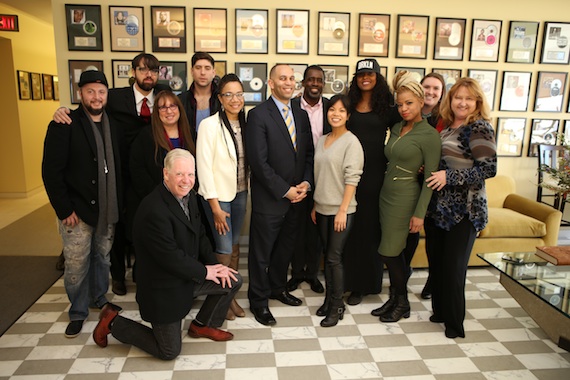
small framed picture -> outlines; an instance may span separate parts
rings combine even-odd
[[[402,15],[398,15],[397,45],[396,58],[410,58],[425,59],[427,56],[427,47],[429,24],[429,16]]]
[[[406,67],[396,67],[394,73],[395,74],[396,74],[400,71],[405,70],[409,71],[417,82],[421,82],[421,81],[425,75],[425,70],[424,68]]]
[[[570,46],[568,42],[570,38],[570,23],[564,22],[545,22],[545,26],[543,40],[542,48],[541,63],[560,64],[569,64]]]
[[[53,100],[53,76],[48,74],[42,74],[42,78],[43,98],[46,100]]]
[[[348,81],[349,75],[349,69],[347,65],[320,65],[324,72],[325,84],[323,90],[323,96],[329,98],[337,94],[347,94],[349,85]]]
[[[236,35],[236,54],[243,54],[254,53],[267,54],[268,52],[268,10],[252,9],[236,9]]]
[[[470,56],[470,61],[476,61],[497,62],[499,49],[502,21],[496,20],[482,20],[477,19],[473,20],[471,49]]]
[[[227,9],[203,8],[194,8],[194,51],[200,51],[214,53],[227,53]]]
[[[74,5],[66,4],[65,7],[67,30],[68,44],[68,50],[72,51],[76,50],[87,51],[103,51],[101,20],[101,7],[98,5]]]
[[[32,100],[42,100],[42,81],[41,74],[39,73],[30,73],[32,93]]]
[[[222,78],[227,72],[227,61],[223,60],[215,60],[215,63],[214,68],[215,74],[218,78]]]
[[[505,71],[503,74],[503,80],[501,97],[499,109],[501,111],[527,111],[528,106],[531,78],[531,72],[525,72]]]
[[[376,14],[360,13],[359,16],[358,52],[358,56],[371,57],[388,57],[389,51],[390,23],[390,14]]]
[[[455,60],[462,61],[464,53],[464,43],[466,19],[436,18],[435,40],[434,47],[434,59],[439,60]]]
[[[277,26],[276,31],[277,35],[276,44],[276,52],[279,54],[309,54],[309,10],[276,9],[276,14]]]
[[[144,29],[144,16],[143,7],[119,6],[110,6],[109,11],[111,46],[111,51],[130,52],[142,52],[145,50]]]
[[[350,13],[345,13],[319,12],[318,37],[318,55],[349,56],[350,17]]]
[[[184,91],[188,88],[187,83],[187,62],[177,62],[161,61],[159,66],[158,83],[164,84],[169,86],[173,93],[177,94],[177,95]]]
[[[261,103],[266,100],[267,92],[267,84],[265,80],[267,77],[267,63],[243,63],[235,62],[235,72],[243,83],[244,91],[244,99],[246,105],[256,105]]]
[[[292,98],[294,98],[303,93],[303,86],[301,82],[302,82],[304,74],[305,71],[308,66],[307,64],[288,64],[293,70],[294,71],[295,79],[295,88],[293,93]]]
[[[564,72],[551,72],[539,71],[536,92],[534,110],[536,112],[562,112],[563,101],[568,73]]]
[[[153,52],[163,52],[186,53],[186,25],[185,21],[186,7],[180,7],[151,6],[152,24],[152,46]]]
[[[506,62],[513,63],[534,63],[535,54],[539,23],[538,22],[520,21],[511,21],[509,31],[508,41]]]
[[[462,71],[459,69],[445,69],[433,68],[432,72],[440,74],[444,79],[446,87],[446,89],[448,92],[451,88],[457,81],[461,76]]]
[[[59,94],[59,87],[58,76],[53,76],[53,100],[57,101],[60,99]]]
[[[468,76],[478,81],[484,93],[489,106],[490,110],[494,110],[495,90],[496,92],[497,74],[498,74],[497,70],[482,70],[468,69]]]
[[[113,87],[118,88],[132,86],[134,83],[134,78],[132,75],[132,61],[126,60],[112,60],[113,76]]]
[[[80,79],[81,74],[85,71],[92,70],[103,71],[103,61],[99,60],[68,60],[69,68],[70,97],[70,99],[72,104],[80,104],[80,93],[78,84]]]
[[[496,135],[497,155],[505,157],[520,157],[522,153],[526,123],[526,118],[498,118],[497,131]]]
[[[566,144],[570,144],[570,120],[564,120],[564,122],[562,130],[562,134],[564,135],[564,139],[566,143]]]
[[[17,73],[18,77],[19,99],[22,100],[30,100],[31,98],[30,73],[25,71],[18,70]]]
[[[528,157],[536,157],[538,152],[537,145],[540,144],[544,144],[555,145],[557,140],[557,136],[559,131],[559,120],[549,119],[533,119],[532,121],[531,130],[528,153]]]

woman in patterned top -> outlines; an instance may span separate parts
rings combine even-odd
[[[436,190],[429,206],[425,223],[426,239],[426,250],[430,259],[430,266],[432,277],[432,305],[434,314],[430,317],[430,321],[445,324],[445,334],[448,338],[465,337],[463,323],[465,315],[465,284],[468,261],[476,236],[487,224],[488,217],[485,179],[495,177],[497,166],[496,145],[493,127],[489,123],[489,108],[479,84],[471,78],[460,78],[450,90],[441,107],[441,117],[446,126],[440,134],[442,142],[442,151],[439,171],[426,174],[429,187]]]

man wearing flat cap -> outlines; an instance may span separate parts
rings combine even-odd
[[[49,124],[44,144],[44,153],[42,165],[42,175],[47,194],[58,218],[59,231],[62,238],[65,260],[64,285],[71,304],[69,311],[70,322],[65,332],[66,337],[72,338],[80,334],[83,324],[89,313],[89,305],[101,308],[108,303],[105,295],[109,286],[109,252],[113,243],[115,224],[118,220],[119,214],[120,167],[118,134],[110,125],[105,109],[108,92],[108,82],[103,72],[89,70],[82,73],[79,82],[81,101],[80,107],[70,113],[71,125],[53,122]]]

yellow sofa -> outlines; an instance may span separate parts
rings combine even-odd
[[[477,253],[500,252],[534,252],[537,246],[552,246],[557,244],[562,214],[552,207],[515,194],[515,182],[510,176],[499,175],[486,181],[486,188],[489,210],[489,223],[476,239],[469,262],[469,266],[482,266],[489,265],[477,257]],[[423,232],[411,264],[415,268],[422,268],[428,266],[425,250],[425,236]]]

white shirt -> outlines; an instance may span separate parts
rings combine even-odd
[[[148,95],[144,95],[138,91],[134,84],[133,85],[133,90],[135,98],[135,102],[137,111],[137,114],[140,115],[142,104],[145,97],[147,98],[147,104],[152,114],[154,102],[154,90],[151,91]]]

